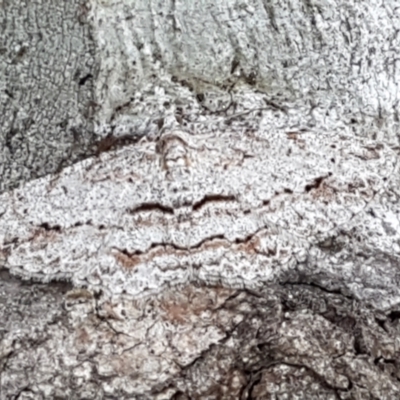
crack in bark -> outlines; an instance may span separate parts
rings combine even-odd
[[[353,296],[344,294],[342,290],[338,289],[331,289],[331,290],[321,285],[314,282],[305,282],[301,280],[296,282],[290,281],[280,282],[280,285],[283,286],[289,285],[293,286],[298,285],[303,286],[307,286],[312,288],[316,288],[324,292],[331,294],[337,294],[344,297],[348,299],[354,299],[354,297]]]

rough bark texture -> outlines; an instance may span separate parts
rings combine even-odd
[[[215,1],[94,0],[87,2],[13,2],[0,0],[1,23],[0,74],[2,115],[1,133],[0,258],[0,399],[398,399],[400,390],[399,259],[400,248],[399,207],[398,46],[399,10],[395,2],[319,1]],[[62,168],[95,152],[95,156],[70,167]],[[22,182],[51,173],[22,186]]]
[[[15,186],[24,181],[57,171],[84,156],[93,141],[93,123],[91,117],[94,102],[93,93],[93,78],[95,74],[95,47],[91,36],[89,27],[83,18],[84,7],[82,1],[25,1],[2,0],[0,4],[0,148],[0,192]]]

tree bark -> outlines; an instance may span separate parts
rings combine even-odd
[[[0,322],[0,399],[263,399],[296,398],[319,399],[397,399],[400,388],[399,353],[399,256],[400,252],[399,203],[398,83],[397,58],[399,17],[396,2],[316,1],[193,1],[96,1],[17,4],[2,0],[1,7],[3,41],[1,51],[3,125],[1,131],[3,165],[0,201]]]

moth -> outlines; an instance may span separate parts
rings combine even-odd
[[[163,134],[157,142],[144,141],[101,154],[64,169],[60,173],[29,182],[17,189],[0,195],[0,262],[13,274],[26,279],[71,281],[77,288],[85,288],[112,296],[125,294],[139,299],[188,282],[254,289],[263,285],[289,282],[314,284],[329,290],[338,290],[360,299],[366,299],[383,308],[400,299],[397,267],[400,253],[399,206],[397,190],[399,186],[398,154],[388,145],[349,135],[324,132],[259,132],[246,133],[224,132],[206,135],[194,135],[179,130]]]

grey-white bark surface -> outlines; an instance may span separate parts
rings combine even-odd
[[[304,127],[320,125],[327,129],[340,124],[348,126],[361,136],[392,135],[398,133],[398,95],[399,75],[397,49],[399,44],[398,29],[400,9],[395,1],[375,1],[361,2],[353,1],[227,0],[216,2],[209,0],[187,2],[181,1],[116,1],[93,1],[90,17],[99,56],[99,74],[95,84],[96,97],[101,108],[96,119],[96,131],[101,132],[111,129],[128,129],[129,123],[136,131],[162,115],[168,116],[174,111],[181,113],[183,122],[191,129],[199,132],[225,128],[226,118],[210,119],[207,110],[222,110],[232,103],[228,114],[259,107],[253,96],[255,92],[262,94],[266,100],[274,100],[296,110],[296,115],[285,124]],[[201,110],[208,116],[201,118]]]
[[[394,1],[219,1],[94,0],[86,2],[12,2],[4,0],[0,4],[2,26],[0,66],[2,117],[1,134],[0,233],[0,399],[23,399],[397,399],[400,390],[399,353],[399,242],[398,43],[399,9]],[[62,168],[88,155],[93,156],[70,167]]]
[[[93,141],[93,124],[91,117],[93,107],[93,78],[95,74],[95,46],[91,38],[89,26],[85,23],[82,14],[85,10],[82,1],[23,1],[1,0],[0,5],[0,111],[0,192],[15,186],[24,181],[51,173],[83,157]]]

